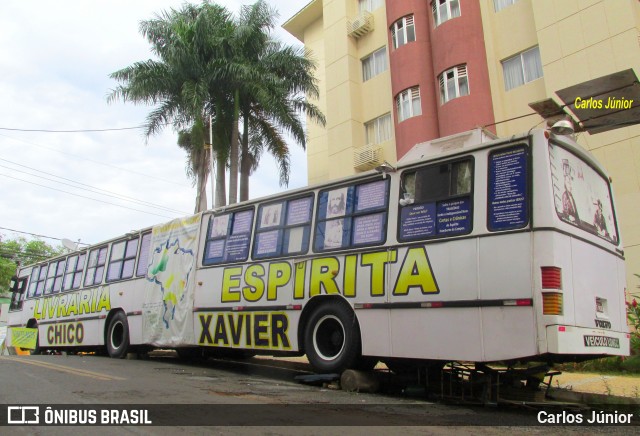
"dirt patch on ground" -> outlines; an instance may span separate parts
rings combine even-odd
[[[560,375],[554,376],[551,384],[553,388],[564,388],[575,392],[579,392],[638,398],[640,398],[640,377],[627,375],[606,375],[594,373],[573,373],[565,372]]]

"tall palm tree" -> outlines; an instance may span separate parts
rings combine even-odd
[[[235,92],[234,116],[242,117],[243,131],[240,158],[240,201],[247,200],[249,191],[249,175],[257,165],[262,151],[267,149],[275,158],[279,165],[281,186],[289,183],[289,150],[283,135],[288,134],[305,149],[306,141],[304,126],[299,113],[306,114],[309,118],[324,125],[325,119],[320,110],[305,99],[304,95],[318,96],[318,89],[313,74],[315,65],[304,50],[285,45],[270,36],[276,22],[277,12],[261,0],[250,6],[243,7],[237,21],[236,36],[234,40],[235,55],[244,66],[242,71],[246,73]],[[234,168],[234,147],[237,142],[232,135],[230,154],[230,198],[234,189],[232,182],[236,174]],[[238,123],[234,118],[233,133],[238,131]],[[252,140],[250,135],[257,135]],[[250,142],[253,146],[250,151]]]
[[[163,12],[152,19],[141,22],[140,31],[151,45],[152,51],[158,59],[138,62],[109,75],[120,83],[108,96],[108,102],[117,100],[130,101],[136,104],[149,104],[157,106],[147,115],[145,133],[147,138],[161,131],[166,125],[171,124],[176,131],[191,131],[189,150],[195,159],[206,158],[204,136],[192,133],[202,129],[209,114],[214,116],[214,124],[224,122],[222,114],[229,98],[219,90],[226,88],[226,81],[231,73],[227,61],[231,53],[231,43],[235,27],[232,17],[226,8],[205,2],[198,6],[186,4],[179,10],[172,9]],[[200,162],[199,166],[191,168],[197,179],[197,194],[196,212],[206,208],[206,186],[208,167]],[[224,130],[214,125],[214,130],[219,133]],[[222,135],[215,135],[220,140]]]

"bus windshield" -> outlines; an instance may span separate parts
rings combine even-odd
[[[561,220],[614,243],[618,243],[618,238],[608,181],[594,169],[574,154],[559,146],[549,143],[549,150],[556,212]]]

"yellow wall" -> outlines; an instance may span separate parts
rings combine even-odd
[[[386,12],[384,6],[373,11],[374,29],[369,33],[356,39],[347,35],[347,22],[358,15],[357,2],[338,0],[315,0],[305,8],[310,9],[315,4],[322,2],[322,11],[317,19],[311,23],[310,15],[301,13],[288,21],[284,27],[302,40],[318,64],[316,76],[319,82],[321,95],[319,101],[314,101],[324,112],[327,123],[325,129],[308,121],[309,140],[307,149],[308,167],[308,182],[312,184],[347,176],[355,173],[353,157],[354,147],[365,145],[365,123],[392,111],[391,80],[389,70],[363,83],[361,59],[387,44]],[[383,144],[384,158],[391,163],[396,162],[395,142],[393,138]],[[302,22],[305,26],[300,36],[296,30]]]
[[[640,4],[634,0],[522,0],[496,13],[491,0],[483,0],[482,10],[494,108],[497,122],[532,112],[527,103],[552,97],[561,104],[555,95],[556,91],[581,82],[630,68],[640,75]],[[595,155],[611,174],[617,206],[619,226],[625,248],[628,288],[633,292],[640,283],[633,273],[640,273],[640,184],[640,126],[636,126],[593,135],[586,133],[578,134],[578,141]],[[501,60],[539,44],[544,77],[509,91],[504,90]],[[497,125],[498,136],[504,136],[528,130],[543,120],[535,115]]]
[[[555,91],[581,82],[629,68],[640,74],[640,3],[635,0],[522,0],[498,12],[494,12],[493,0],[480,0],[493,103],[496,122],[533,113],[528,103],[555,97]],[[326,129],[309,123],[308,165],[309,183],[316,183],[353,174],[353,148],[365,144],[364,123],[386,113],[393,113],[390,75],[388,71],[362,84],[361,59],[387,43],[388,33],[384,6],[374,12],[374,31],[357,39],[346,36],[346,22],[357,15],[357,2],[342,0],[314,0],[309,4],[319,11],[316,21],[311,21],[302,14],[291,19],[285,26],[288,30],[303,24],[305,34],[302,38],[294,32],[312,51],[319,64],[317,75],[321,89],[319,105],[327,117]],[[633,292],[640,283],[633,273],[640,273],[640,195],[640,126],[634,126],[596,135],[578,134],[579,142],[603,163],[612,176],[620,230],[625,247],[628,288]],[[501,61],[536,45],[539,45],[543,67],[543,77],[505,92]],[[498,136],[506,136],[525,131],[543,123],[538,114],[496,125]],[[393,164],[396,160],[395,144],[393,140],[384,144],[384,158]]]
[[[325,128],[309,119],[307,119],[307,133],[308,137],[307,148],[307,157],[308,179],[309,184],[314,184],[328,179],[328,136]],[[305,29],[304,36],[305,44],[317,66],[315,74],[320,91],[318,100],[311,99],[310,102],[318,106],[325,116],[327,115],[326,80],[325,67],[323,19],[319,16],[309,27]]]

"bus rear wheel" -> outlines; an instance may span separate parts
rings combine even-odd
[[[347,303],[340,301],[331,301],[316,308],[310,317],[305,329],[304,341],[307,357],[312,366],[320,373],[340,373],[345,370],[356,366],[359,357],[361,344],[360,333],[355,315]]]
[[[119,312],[114,315],[109,324],[107,332],[107,349],[108,353],[111,358],[124,358],[128,352],[129,346],[129,332],[128,323],[125,313]]]

